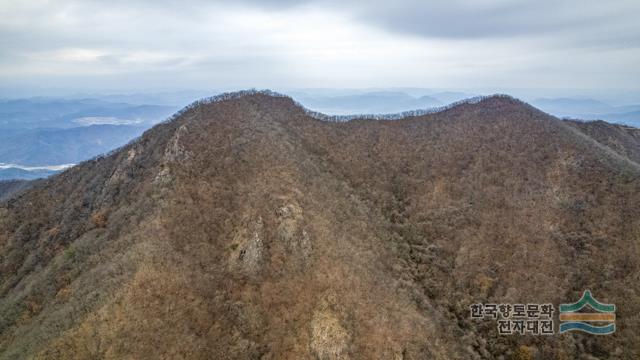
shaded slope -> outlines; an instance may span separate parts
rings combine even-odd
[[[640,129],[624,125],[611,124],[603,121],[580,122],[578,121],[567,121],[567,123],[577,128],[585,134],[638,164],[640,164]]]
[[[75,167],[2,205],[0,226],[1,284],[0,357],[81,358],[331,358],[466,358],[510,355],[523,344],[545,357],[589,354],[604,357],[620,353],[631,358],[638,355],[638,266],[640,223],[638,169],[633,162],[566,124],[516,100],[496,96],[473,104],[462,104],[442,112],[396,121],[356,120],[339,124],[315,120],[289,99],[257,93],[190,108],[177,119],[149,130],[140,140],[107,157]],[[468,320],[468,305],[474,302],[560,302],[574,298],[586,288],[618,307],[619,330],[614,336],[595,338],[572,334],[546,338],[497,336],[494,324]]]

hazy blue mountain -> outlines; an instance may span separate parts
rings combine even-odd
[[[6,169],[0,169],[0,180],[14,180],[12,179],[30,180],[47,177],[59,172],[52,170],[26,170],[19,168],[8,168]]]
[[[122,146],[139,135],[146,129],[167,118],[177,110],[179,106],[167,105],[133,104],[89,98],[77,99],[38,98],[6,100],[0,101],[0,179],[30,179],[48,176],[57,171],[46,167],[80,162]],[[121,100],[127,99],[124,95]]]
[[[147,128],[142,126],[114,125],[94,125],[65,129],[31,129],[16,131],[0,132],[0,163],[11,164],[18,164],[24,166],[38,166],[66,164],[79,162],[114,149],[125,144],[142,133]]]
[[[104,101],[120,103],[134,104],[138,105],[155,104],[176,107],[182,107],[192,102],[196,99],[207,97],[221,92],[219,89],[214,89],[210,90],[189,90],[170,92],[138,93],[124,94],[90,94],[88,97],[99,99]]]
[[[429,96],[437,99],[443,103],[448,104],[461,100],[477,96],[477,94],[471,93],[460,92],[450,91],[444,91],[442,92],[438,92],[429,94]]]
[[[615,107],[601,101],[590,99],[557,98],[556,98],[541,98],[533,101],[532,104],[544,111],[559,116],[573,116],[576,114],[603,114],[615,112]]]
[[[314,110],[329,114],[348,114],[371,113],[392,113],[415,109],[423,109],[443,105],[443,102],[433,97],[428,96],[414,97],[403,92],[391,91],[378,91],[358,94],[335,96],[311,95],[299,94],[294,98],[307,107]]]
[[[549,113],[559,117],[565,117],[584,120],[603,120],[608,122],[625,124],[636,127],[640,127],[640,105],[613,106],[605,102],[593,99],[554,98],[549,98],[545,99],[537,99],[532,102],[533,105]]]
[[[634,112],[609,114],[599,115],[598,118],[605,121],[624,124],[640,128],[640,111],[632,111]]]
[[[96,124],[145,124],[150,126],[168,117],[177,110],[177,106],[155,105],[145,105],[111,102],[94,99],[76,99],[72,100],[45,98],[31,98],[25,99],[0,101],[0,130],[15,129],[58,128],[66,128]]]

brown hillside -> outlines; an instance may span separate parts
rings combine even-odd
[[[581,122],[579,121],[567,121],[567,123],[577,128],[589,136],[606,146],[637,163],[640,164],[640,129],[624,125],[612,124],[602,121]]]
[[[540,358],[612,358],[637,359],[640,355],[640,247],[640,169],[633,155],[638,142],[618,148],[577,125],[563,122],[514,99],[493,96],[476,103],[464,103],[440,112],[401,120],[331,122],[316,120],[289,98],[253,93],[187,109],[175,120],[154,127],[135,142],[106,157],[81,164],[0,204],[0,359],[421,359]],[[469,305],[478,302],[551,302],[555,305],[576,300],[589,288],[600,301],[617,304],[617,332],[609,336],[596,336],[573,333],[543,337],[498,335],[494,321],[469,320]]]

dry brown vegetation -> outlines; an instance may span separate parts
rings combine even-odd
[[[173,121],[159,125],[115,154],[76,166],[0,204],[0,358],[77,359],[435,359],[470,358],[535,359],[592,357],[636,359],[640,356],[639,290],[640,184],[635,139],[616,140],[618,127],[598,129],[561,121],[509,98],[490,98],[475,104],[463,104],[439,113],[393,121],[356,120],[339,124],[316,120],[287,98],[255,94],[192,108]],[[600,300],[617,304],[618,331],[610,337],[569,334],[544,337],[497,335],[494,322],[469,320],[468,306],[474,302],[572,302],[588,287]]]
[[[107,216],[106,211],[102,210],[96,212],[91,216],[91,220],[94,226],[98,228],[102,228],[106,227],[107,223]]]

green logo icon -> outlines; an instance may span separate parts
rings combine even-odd
[[[589,290],[585,290],[581,298],[577,302],[569,304],[561,304],[559,308],[560,312],[560,319],[561,323],[559,329],[560,333],[572,331],[580,331],[591,334],[600,335],[606,335],[615,332],[615,305],[600,303],[594,298]],[[588,306],[596,312],[579,312],[588,305]],[[595,323],[599,325],[590,324]]]

